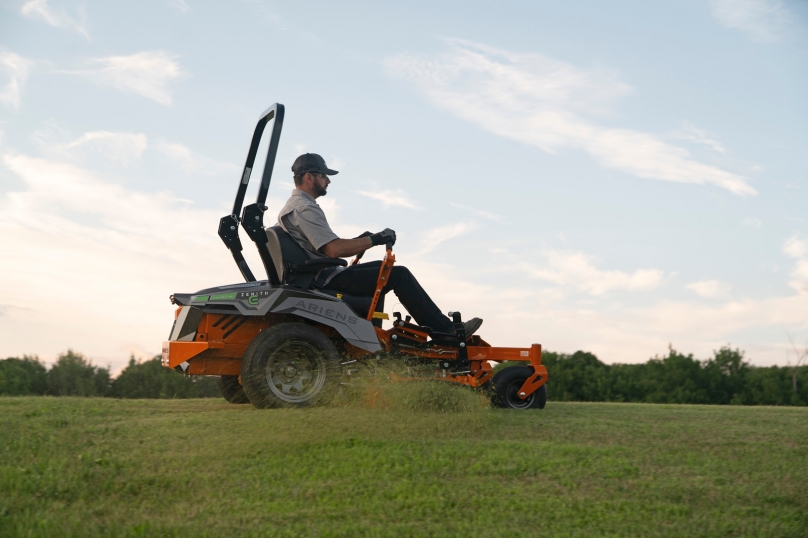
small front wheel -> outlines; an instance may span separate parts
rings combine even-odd
[[[525,399],[519,397],[518,392],[527,379],[534,374],[533,368],[526,366],[512,366],[504,369],[497,373],[492,380],[493,388],[492,401],[497,407],[515,409],[542,409],[546,406],[547,396],[546,383],[540,387]]]

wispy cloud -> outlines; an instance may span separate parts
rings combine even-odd
[[[747,217],[742,223],[742,227],[754,229],[759,229],[763,224],[762,220],[756,217]]]
[[[239,172],[238,166],[234,164],[215,160],[197,153],[182,144],[159,140],[156,144],[157,149],[164,155],[187,172],[201,173],[207,175],[216,175],[222,173],[231,173],[235,174]]]
[[[189,12],[191,9],[190,5],[184,0],[168,0],[168,4],[170,7],[183,14]]]
[[[730,287],[726,284],[720,282],[716,280],[705,280],[691,283],[685,286],[687,288],[694,292],[698,295],[705,298],[715,298],[724,295],[729,292]]]
[[[532,277],[552,282],[559,285],[568,285],[593,295],[598,296],[613,290],[648,290],[657,287],[661,281],[664,273],[655,269],[638,269],[632,273],[628,273],[614,270],[602,270],[595,266],[593,257],[581,252],[570,252],[550,250],[545,253],[545,266],[539,269],[533,267],[525,268]]]
[[[89,35],[86,29],[86,17],[82,11],[77,18],[68,15],[64,8],[57,9],[48,4],[48,0],[30,0],[23,4],[21,10],[21,14],[29,18],[36,20],[40,20],[54,27],[67,29],[78,33],[89,39]]]
[[[491,212],[459,204],[453,202],[449,204],[454,207],[470,213],[476,216],[489,220],[502,223],[506,221],[506,219],[504,216]]]
[[[234,164],[217,160],[203,155],[180,143],[172,142],[162,139],[152,142],[145,133],[102,131],[87,132],[67,142],[62,141],[71,135],[57,125],[51,123],[36,132],[32,138],[44,155],[62,162],[75,164],[98,163],[99,157],[119,165],[127,165],[142,158],[147,150],[152,153],[156,152],[166,158],[172,164],[184,172],[212,176],[224,173],[236,176],[240,169]]]
[[[453,224],[439,227],[428,230],[423,236],[421,250],[415,255],[422,255],[432,251],[439,245],[454,238],[474,230],[478,227],[475,222],[459,222]]]
[[[687,183],[716,185],[738,195],[757,194],[744,177],[695,160],[685,148],[666,143],[655,135],[633,130],[599,126],[595,119],[608,113],[612,101],[630,91],[630,87],[606,73],[582,70],[570,64],[538,54],[516,53],[456,39],[448,39],[449,52],[432,56],[402,54],[385,59],[384,66],[390,76],[407,79],[423,92],[433,104],[499,135],[532,145],[550,153],[565,149],[582,149],[603,166],[616,169],[643,178]]]
[[[782,37],[785,28],[792,18],[782,0],[710,0],[709,5],[713,16],[719,23],[728,28],[738,30],[742,32],[755,41],[777,41]]]
[[[0,51],[0,66],[6,73],[8,81],[0,92],[0,101],[15,108],[19,108],[21,101],[21,90],[24,83],[28,76],[28,71],[32,62],[14,53]]]
[[[404,190],[400,189],[393,190],[367,191],[358,191],[358,194],[381,202],[384,208],[393,207],[401,207],[416,210],[422,209],[412,201]]]
[[[135,93],[167,106],[173,101],[168,89],[169,82],[182,77],[185,73],[173,56],[161,51],[145,51],[127,56],[115,56],[93,59],[92,63],[98,67],[94,69],[79,71],[70,71],[66,73],[87,76],[98,83],[112,86],[118,89]]]
[[[725,153],[725,149],[723,145],[704,130],[696,127],[687,122],[684,121],[682,129],[673,133],[673,137],[678,139],[690,141],[704,146],[719,153]]]
[[[140,158],[148,145],[148,137],[142,133],[134,133],[101,131],[85,132],[85,134],[64,146],[65,149],[73,149],[90,147],[98,151],[114,161],[124,164]]]

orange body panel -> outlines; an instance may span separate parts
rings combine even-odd
[[[162,350],[162,365],[166,367],[173,368],[205,351],[208,347],[207,342],[168,341],[163,343]]]
[[[239,376],[241,369],[241,359],[207,358],[202,357],[192,360],[187,372],[189,374],[214,375],[224,375]]]

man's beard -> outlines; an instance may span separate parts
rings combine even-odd
[[[314,185],[315,189],[315,193],[316,192],[318,196],[325,196],[327,193],[327,188],[315,183]]]

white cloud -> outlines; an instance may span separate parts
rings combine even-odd
[[[427,231],[423,236],[421,243],[422,245],[420,251],[415,255],[422,255],[430,252],[440,244],[474,230],[478,227],[474,222],[459,222],[454,224],[438,227]]]
[[[393,190],[369,191],[358,191],[359,194],[378,201],[386,208],[391,207],[401,207],[416,210],[422,209],[414,203],[406,192],[401,189],[397,189]]]
[[[800,240],[798,235],[794,235],[786,241],[783,247],[783,251],[790,257],[794,258],[796,262],[794,269],[791,273],[792,279],[789,284],[800,293],[808,294],[808,240]]]
[[[236,174],[240,171],[238,166],[233,164],[215,160],[196,153],[189,148],[181,144],[159,140],[156,145],[158,150],[187,172],[202,173],[206,175],[215,175],[223,173],[229,173]]]
[[[85,132],[85,134],[64,146],[65,149],[69,149],[89,147],[101,153],[110,159],[122,164],[126,164],[141,157],[148,145],[148,137],[142,133],[134,133],[101,131]]]
[[[166,297],[174,291],[199,289],[214,282],[240,281],[215,233],[216,222],[223,212],[196,209],[191,203],[164,192],[143,193],[112,184],[85,169],[67,164],[5,152],[1,164],[24,181],[24,188],[7,194],[0,201],[0,287],[4,303],[13,307],[0,325],[0,336],[6,356],[35,352],[49,359],[69,346],[82,350],[100,364],[110,361],[121,366],[133,344],[157,352],[173,310]]]
[[[783,249],[784,253],[793,258],[799,259],[805,257],[808,252],[808,240],[800,240],[798,235],[794,235],[785,242]]]
[[[756,229],[760,228],[763,225],[762,220],[756,217],[748,217],[742,222],[742,226],[747,228]]]
[[[188,12],[192,9],[185,0],[168,0],[168,4],[170,7],[183,14]]]
[[[85,71],[74,71],[68,73],[84,75],[101,84],[106,84],[125,91],[130,91],[167,106],[171,104],[172,99],[168,89],[169,82],[179,78],[185,74],[173,56],[161,51],[147,51],[125,56],[113,56],[91,60],[100,67]]]
[[[710,0],[709,4],[713,17],[721,24],[727,28],[739,30],[755,41],[775,41],[780,39],[784,31],[785,26],[790,22],[791,17],[782,0]]]
[[[571,285],[582,291],[598,296],[612,290],[648,290],[657,287],[664,275],[663,271],[652,269],[639,269],[630,274],[614,270],[602,270],[593,265],[593,257],[580,252],[566,252],[550,250],[545,253],[545,263],[543,268],[539,269],[532,267],[526,269],[532,277],[552,282],[561,286]]]
[[[32,62],[14,53],[0,51],[0,67],[5,70],[8,78],[8,82],[0,92],[0,101],[15,108],[19,108],[21,101],[21,90],[24,83],[28,76],[28,70]]]
[[[682,129],[674,133],[673,132],[673,137],[678,139],[690,141],[704,146],[719,153],[725,153],[725,149],[723,145],[704,130],[698,128],[686,122],[684,122]]]
[[[716,280],[707,280],[703,281],[699,281],[688,284],[685,288],[692,290],[698,295],[705,298],[715,298],[725,294],[730,290],[729,286]]]
[[[694,160],[686,149],[665,142],[654,135],[628,129],[601,127],[592,119],[608,113],[613,100],[629,92],[630,88],[607,73],[581,70],[570,64],[538,54],[514,53],[456,39],[448,40],[450,52],[430,57],[403,54],[385,59],[384,65],[388,75],[411,80],[433,104],[499,135],[532,145],[550,153],[565,149],[578,149],[586,152],[602,165],[644,178],[686,183],[716,185],[738,195],[757,194],[744,177]]]
[[[476,216],[489,220],[502,223],[506,221],[505,217],[501,215],[492,212],[486,211],[463,205],[452,202],[450,205],[454,207],[470,213]]]
[[[36,20],[40,20],[54,27],[63,28],[74,31],[89,39],[89,35],[86,29],[85,18],[82,12],[77,20],[67,14],[63,8],[56,10],[48,4],[48,0],[31,0],[22,5],[21,14],[29,18]]]

